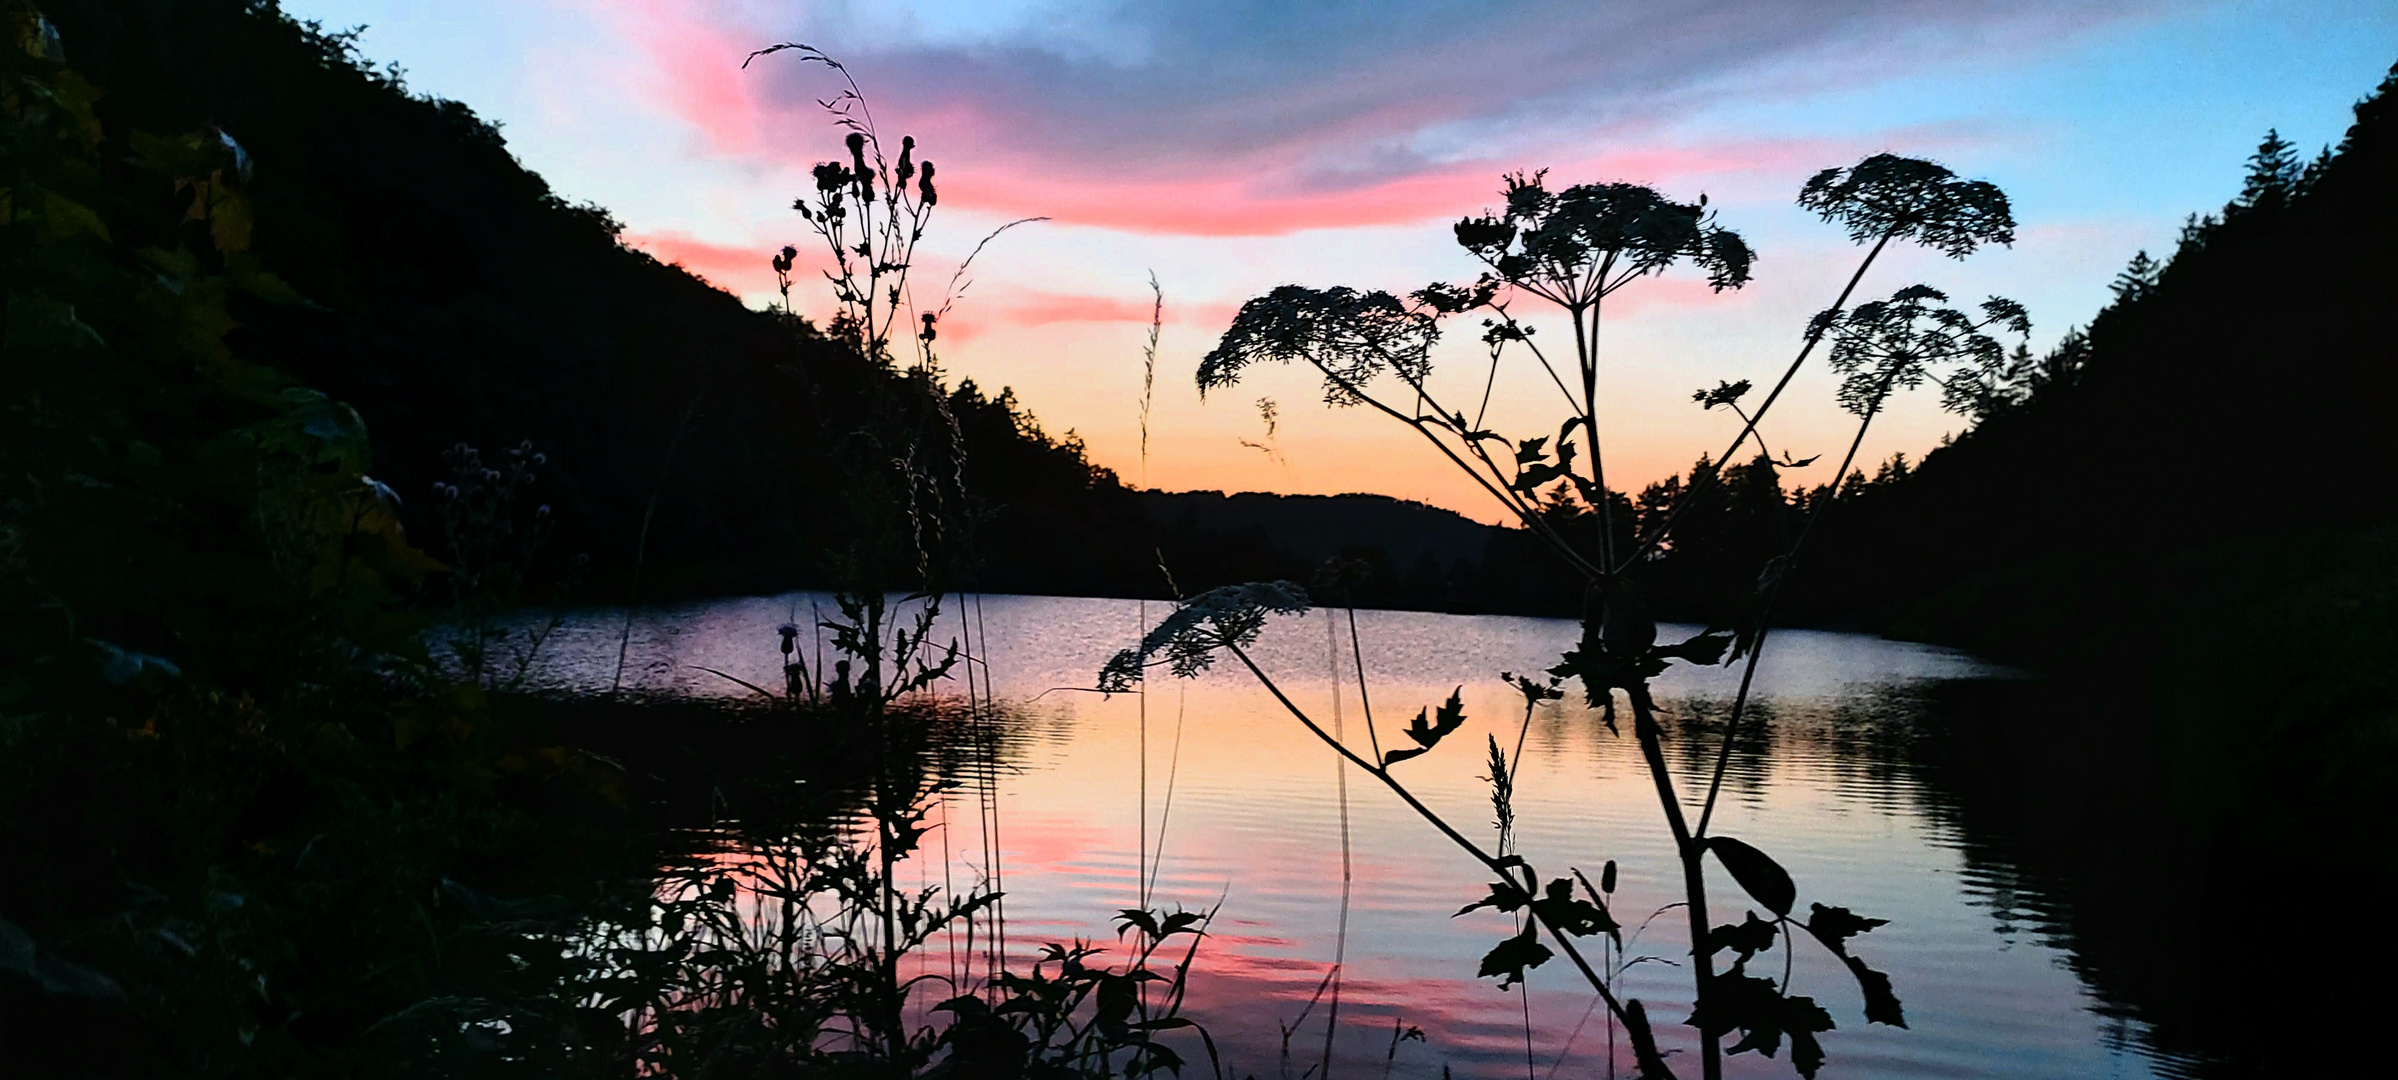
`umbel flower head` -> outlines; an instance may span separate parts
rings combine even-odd
[[[1831,339],[1830,365],[1844,376],[1837,398],[1846,409],[1862,417],[1878,410],[1892,391],[1912,388],[1931,378],[1942,384],[1944,409],[1968,413],[1980,408],[2005,364],[2005,347],[1990,333],[1994,330],[2025,338],[2032,328],[2022,305],[1994,295],[1980,304],[1979,318],[1947,305],[1947,295],[1920,283],[1900,290],[1887,299],[1862,304],[1846,312],[1828,311],[1816,317],[1810,333],[1828,333]]]
[[[1119,651],[1102,669],[1097,688],[1106,693],[1129,692],[1161,652],[1175,677],[1193,677],[1213,664],[1217,652],[1227,647],[1243,647],[1257,639],[1270,615],[1302,615],[1312,606],[1306,591],[1293,582],[1279,581],[1220,587],[1187,600],[1144,636],[1139,648]]]
[[[1460,220],[1452,229],[1459,244],[1489,266],[1503,282],[1567,307],[1589,304],[1636,278],[1685,261],[1705,272],[1714,290],[1737,289],[1749,280],[1754,253],[1737,233],[1714,224],[1704,196],[1696,203],[1677,203],[1648,186],[1625,183],[1581,184],[1554,193],[1545,188],[1546,172],[1505,176],[1505,210]]]
[[[1824,169],[1805,183],[1797,203],[1847,230],[1852,240],[1860,243],[1894,239],[1910,240],[1959,260],[1986,244],[2012,245],[2014,225],[2008,200],[2001,190],[1989,182],[1964,180],[1938,163],[1884,153],[1867,158],[1852,167]]]
[[[1439,337],[1436,313],[1382,291],[1363,292],[1344,286],[1324,290],[1286,284],[1244,304],[1218,345],[1201,360],[1195,379],[1201,392],[1236,384],[1246,367],[1260,361],[1305,361],[1325,374],[1325,400],[1332,405],[1357,404],[1364,384],[1387,371],[1412,384],[1420,384],[1430,370],[1430,350]]]

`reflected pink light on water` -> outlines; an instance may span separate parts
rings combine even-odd
[[[1828,1076],[2158,1075],[2157,1062],[2107,1036],[2059,949],[1998,930],[1986,906],[2004,867],[1967,865],[1956,831],[1903,762],[1865,753],[1922,720],[1910,684],[1990,670],[1952,652],[1855,636],[1794,631],[1781,636],[1760,673],[1762,741],[1729,775],[1715,830],[1770,851],[1800,883],[1799,909],[1818,901],[1893,920],[1852,944],[1897,983],[1911,1029],[1866,1025],[1857,988],[1835,959],[1804,948],[1794,960],[1794,992],[1816,997],[1840,1025],[1824,1036]],[[1244,672],[1217,670],[1185,683],[1155,682],[1147,700],[1147,832],[1157,880],[1152,907],[1221,908],[1192,970],[1189,1006],[1242,1074],[1278,1075],[1284,1029],[1307,1015],[1290,1042],[1291,1077],[1320,1061],[1329,1001],[1309,1006],[1332,963],[1340,917],[1341,871],[1335,759]],[[1468,722],[1435,752],[1395,768],[1424,802],[1483,844],[1494,837],[1484,769],[1489,739],[1525,749],[1517,779],[1518,845],[1545,878],[1620,861],[1616,916],[1631,929],[1681,898],[1678,872],[1637,752],[1571,695],[1524,720],[1522,698],[1496,680],[1499,671],[1541,671],[1577,634],[1569,622],[1366,612],[1359,615],[1376,723],[1386,748],[1405,721],[1461,686]],[[1028,966],[1043,943],[1090,939],[1108,948],[1101,962],[1123,963],[1114,915],[1137,904],[1143,772],[1140,698],[1042,691],[1090,684],[1101,662],[1139,634],[1132,602],[986,597],[975,631],[994,672],[1000,757],[995,776],[1010,958]],[[1494,911],[1452,916],[1484,892],[1485,874],[1369,777],[1350,772],[1351,899],[1333,1075],[1381,1076],[1394,1018],[1428,1035],[1398,1048],[1394,1076],[1514,1077],[1525,1074],[1525,998],[1474,975],[1479,957],[1516,925]],[[634,644],[650,687],[724,694],[721,680],[688,675],[700,663],[757,681],[777,662],[772,628],[808,602],[781,597],[658,610],[635,618]],[[1602,1015],[1573,1032],[1592,999],[1561,958],[1531,973],[1529,1006],[1534,1074],[1604,1075],[1607,1029]],[[1296,702],[1330,724],[1332,670],[1341,671],[1343,724],[1355,746],[1367,744],[1350,661],[1328,654],[1321,614],[1272,626],[1252,652]],[[1645,1001],[1664,1045],[1688,1049],[1685,923],[1669,910],[1637,933],[1622,992]],[[1677,669],[1658,686],[1674,734],[1667,749],[1678,776],[1700,777],[1738,672]],[[927,836],[925,862],[899,880],[967,884],[983,873],[979,780],[963,776],[946,809],[947,877],[941,835]],[[611,676],[620,615],[605,613],[567,625],[550,679],[570,687]],[[1748,904],[1720,873],[1710,878],[1716,923],[1738,922]],[[1791,1076],[1789,1061],[1742,1054],[1727,1061],[1727,1076]],[[920,959],[927,971],[949,971],[949,945],[937,942]],[[589,644],[606,662],[573,660]]]

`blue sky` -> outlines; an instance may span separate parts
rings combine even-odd
[[[637,243],[757,302],[766,294],[766,254],[805,235],[787,209],[809,164],[838,150],[814,100],[833,91],[822,70],[770,59],[742,72],[741,54],[776,40],[808,40],[849,62],[887,130],[914,133],[943,168],[943,214],[924,270],[938,280],[995,223],[1037,213],[1053,221],[1011,232],[983,256],[946,340],[949,368],[991,386],[1012,385],[1052,432],[1075,429],[1102,463],[1165,487],[1388,492],[1494,517],[1461,483],[1371,417],[1324,410],[1298,372],[1265,374],[1244,398],[1200,403],[1187,378],[1238,302],[1284,282],[1402,288],[1473,273],[1445,225],[1492,202],[1501,170],[1552,166],[1561,181],[1633,179],[1710,202],[1761,251],[1754,286],[1722,298],[1675,280],[1634,287],[1611,324],[1607,383],[1610,472],[1643,481],[1677,469],[1730,434],[1687,401],[1693,387],[1778,371],[1808,313],[1828,301],[1855,258],[1838,235],[1789,202],[1808,173],[1883,150],[1934,158],[2008,190],[2021,228],[2018,244],[1959,264],[1915,253],[1877,263],[1869,294],[1923,280],[1964,296],[2007,294],[2029,305],[2043,347],[2104,302],[2106,282],[2137,248],[2162,253],[2185,214],[2217,208],[2236,188],[2244,159],[2268,126],[2309,150],[2338,139],[2354,103],[2398,60],[2398,6],[2368,2],[2210,3],[1749,2],[1468,4],[1431,0],[1350,4],[812,3],[760,0],[289,0],[287,11],[337,27],[365,24],[364,53],[403,65],[415,91],[463,100],[502,125],[514,151],[565,195],[611,207]],[[1774,443],[1808,454],[1845,441],[1826,378],[1806,378],[1770,425]],[[1150,459],[1135,451],[1148,273],[1156,272],[1170,306]],[[1924,396],[1879,421],[1867,457],[1921,452],[1961,424]],[[1502,387],[1500,419],[1534,432],[1544,420],[1528,371]],[[1280,401],[1279,457],[1257,453],[1256,394]]]

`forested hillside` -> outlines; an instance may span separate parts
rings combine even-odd
[[[463,104],[419,97],[357,54],[353,37],[297,24],[252,0],[67,0],[46,6],[78,69],[102,90],[97,111],[111,125],[167,132],[215,126],[247,151],[258,254],[307,301],[297,305],[244,304],[235,348],[359,408],[374,435],[376,476],[401,495],[413,534],[432,532],[428,492],[452,470],[442,455],[459,442],[494,450],[528,441],[549,462],[540,490],[560,525],[554,553],[588,553],[597,576],[585,598],[616,599],[646,530],[651,592],[716,591],[820,583],[826,538],[810,509],[821,498],[821,414],[842,415],[844,397],[885,374],[813,335],[623,244],[606,210],[565,201],[511,155],[499,132]],[[1005,399],[996,402],[968,383],[954,393],[975,488],[992,510],[982,532],[993,586],[1071,591],[1129,579],[1152,564],[1129,493]]]
[[[2385,414],[2398,383],[2398,273],[2388,257],[2398,233],[2398,70],[2366,99],[2341,144],[2309,161],[2275,135],[2260,145],[2242,192],[2219,213],[2192,219],[2162,264],[2142,253],[2116,282],[2117,299],[2055,352],[2022,368],[2017,397],[1898,482],[1872,485],[1834,514],[1795,584],[1802,618],[1851,621],[2027,663],[2054,677],[2051,707],[2084,718],[2073,754],[2159,771],[2175,816],[2224,872],[2264,852],[2304,862],[2303,880],[2387,879],[2388,789],[2398,776],[2398,445],[2398,427]]]
[[[220,129],[247,152],[258,253],[306,302],[235,301],[241,354],[357,406],[374,436],[374,475],[398,493],[413,536],[433,534],[429,492],[454,469],[443,455],[461,442],[494,450],[527,442],[548,461],[540,496],[556,509],[551,555],[589,554],[581,599],[620,600],[640,558],[649,596],[822,584],[823,415],[877,379],[895,378],[814,334],[624,245],[606,210],[561,199],[464,104],[420,98],[357,53],[352,37],[296,24],[252,0],[64,0],[48,8],[111,124],[148,130]],[[2366,103],[2338,151],[2310,163],[2270,147],[2242,194],[2218,216],[2194,220],[2175,253],[2127,272],[2117,301],[2056,353],[2023,366],[2016,399],[1916,469],[1845,487],[1854,503],[1829,516],[1785,609],[1804,621],[1897,627],[1992,648],[2020,648],[2029,624],[2069,609],[2031,596],[2092,596],[2075,574],[2123,584],[2113,567],[2219,543],[2288,544],[2307,534],[2387,517],[2397,482],[2391,425],[2376,416],[2391,387],[2393,128],[2386,94]],[[979,513],[972,585],[989,590],[1165,596],[1161,553],[1183,589],[1301,572],[1344,550],[1373,568],[1364,597],[1389,605],[1487,611],[1566,610],[1549,595],[1555,568],[1511,530],[1479,532],[1441,514],[1392,515],[1377,500],[1139,495],[1087,460],[1075,438],[1051,436],[1012,398],[965,383],[951,391]],[[1719,615],[1819,492],[1785,492],[1771,469],[1736,469],[1683,524],[1648,586],[1661,612],[1687,619]],[[1618,506],[1622,532],[1671,503],[1677,480]],[[1977,609],[1965,593],[2022,602]]]
[[[2217,214],[2193,217],[2161,264],[2143,252],[2115,282],[2116,300],[2057,350],[2022,370],[2018,399],[1924,461],[1905,484],[1886,486],[1830,522],[1807,588],[1816,612],[1842,611],[2019,654],[2041,648],[2035,638],[2103,610],[2140,605],[2143,588],[2208,589],[2205,579],[2167,580],[2175,556],[2211,549],[2237,550],[2239,566],[2285,563],[2324,533],[2387,521],[2398,508],[2398,426],[2386,414],[2398,377],[2398,271],[2387,256],[2398,238],[2398,80],[2388,82],[2356,108],[2356,121],[2339,145],[2310,161],[2274,135],[2258,149],[2242,192]]]

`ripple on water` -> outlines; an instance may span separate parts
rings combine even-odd
[[[971,634],[989,664],[1008,758],[987,777],[998,789],[1011,948],[1079,936],[1112,942],[1114,909],[1130,905],[1147,870],[1159,904],[1222,908],[1194,970],[1191,1004],[1237,1069],[1273,1076],[1284,1051],[1283,1028],[1307,1016],[1289,1043],[1293,1076],[1322,1058],[1329,1002],[1320,1000],[1342,922],[1342,814],[1335,761],[1242,672],[1152,686],[1147,702],[1147,843],[1140,842],[1142,699],[1078,693],[1111,653],[1138,637],[1142,606],[1128,601],[985,596],[961,625],[953,604],[935,638]],[[1994,672],[1953,651],[1837,633],[1776,633],[1757,677],[1763,692],[1728,770],[1715,830],[1772,851],[1801,885],[1800,908],[1819,900],[1892,921],[1854,944],[1897,983],[1911,1028],[1864,1025],[1853,986],[1834,960],[1802,952],[1794,968],[1797,992],[1817,995],[1841,1025],[1825,1037],[1830,1077],[2182,1076],[2190,1065],[2154,1054],[2138,1021],[2101,1015],[2051,932],[2059,913],[1999,855],[1965,840],[1909,755],[1932,715],[1915,686]],[[1621,861],[1617,910],[1634,925],[1680,898],[1670,848],[1638,755],[1571,695],[1530,718],[1497,673],[1543,671],[1579,632],[1570,621],[1360,611],[1367,678],[1385,747],[1406,719],[1460,687],[1470,721],[1449,744],[1396,769],[1425,802],[1477,837],[1489,838],[1486,740],[1526,747],[1517,778],[1520,849],[1546,873]],[[1395,1020],[1430,1036],[1397,1049],[1397,1075],[1522,1076],[1528,1007],[1536,1072],[1604,1070],[1606,1025],[1582,1019],[1591,1001],[1559,962],[1534,972],[1528,999],[1473,977],[1475,958],[1514,926],[1503,914],[1453,915],[1481,890],[1482,873],[1365,775],[1349,773],[1347,951],[1332,1057],[1343,1072],[1380,1075]],[[767,686],[780,683],[775,626],[831,604],[803,594],[643,609],[569,613],[534,680],[548,689],[590,691],[615,684],[622,640],[625,684],[642,691],[727,696],[749,692],[701,667]],[[1366,741],[1352,661],[1328,646],[1321,616],[1276,623],[1251,652],[1293,699],[1329,724],[1338,674],[1341,723],[1360,746]],[[1676,769],[1698,791],[1723,731],[1739,671],[1677,667],[1658,682]],[[1631,968],[1625,990],[1648,1000],[1668,1044],[1680,1039],[1684,973],[1661,962]],[[1686,953],[1678,911],[1641,929],[1634,952],[1671,959]],[[971,789],[949,820],[951,852],[982,851]],[[1789,1076],[1787,1060],[1732,1059],[1729,1076]],[[1710,881],[1728,921],[1745,905],[1728,879]]]

